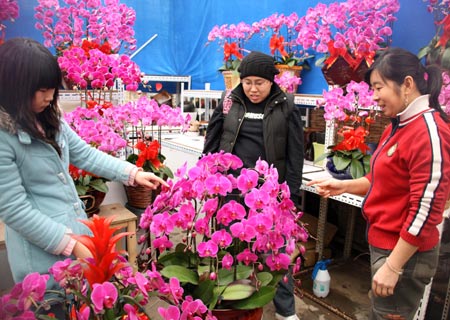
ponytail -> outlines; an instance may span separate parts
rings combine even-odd
[[[424,79],[426,83],[426,91],[425,93],[429,94],[429,106],[438,111],[443,119],[447,122],[449,121],[448,116],[444,111],[441,106],[439,102],[439,97],[442,87],[443,82],[442,77],[442,72],[440,68],[436,65],[430,65],[423,68],[425,69],[424,73]],[[420,92],[422,92],[419,87]]]

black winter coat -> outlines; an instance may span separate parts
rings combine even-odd
[[[263,134],[266,160],[269,164],[273,164],[278,170],[280,182],[286,181],[290,188],[291,194],[298,196],[302,179],[302,171],[304,159],[303,138],[303,124],[300,109],[294,105],[293,96],[285,93],[273,82],[273,87],[264,111],[263,126]],[[203,154],[213,153],[223,150],[223,151],[233,153],[234,144],[238,136],[241,123],[243,121],[246,110],[242,85],[240,83],[231,93],[228,98],[222,98],[219,104],[216,108],[208,124]],[[232,102],[231,107],[223,114],[224,100],[231,98]]]

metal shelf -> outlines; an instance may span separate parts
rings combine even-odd
[[[196,98],[215,99],[220,99],[223,92],[224,91],[218,90],[182,90],[182,98]]]
[[[361,208],[362,204],[362,202],[364,198],[353,194],[345,193],[338,196],[332,196],[328,199],[331,199],[344,203],[360,208]],[[301,189],[309,192],[317,194],[317,193],[314,187],[308,186],[305,185],[305,184],[301,184]]]
[[[188,90],[190,89],[191,81],[191,76],[182,76],[162,75],[145,75],[141,78],[145,81],[152,81],[171,82],[177,82],[179,83],[183,82],[187,82],[188,84]]]
[[[295,94],[294,97],[294,102],[296,105],[311,106],[316,106],[317,104],[317,100],[322,98],[322,95],[317,95],[299,94]]]

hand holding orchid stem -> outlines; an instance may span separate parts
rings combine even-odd
[[[287,183],[278,184],[278,171],[263,161],[258,161],[254,169],[242,169],[242,161],[236,156],[222,152],[203,156],[192,169],[187,170],[186,165],[176,172],[177,181],[168,181],[170,188],[163,188],[160,194],[141,216],[140,226],[145,232],[138,241],[143,245],[139,262],[139,268],[145,268],[155,261],[161,268],[161,274],[166,278],[176,277],[179,281],[175,285],[183,287],[178,304],[188,295],[201,300],[209,309],[220,308],[234,308],[243,309],[259,307],[271,301],[275,294],[277,282],[285,276],[291,263],[291,255],[297,245],[297,241],[306,241],[308,232],[298,223],[302,214],[297,212],[291,199]],[[175,247],[171,235],[179,232],[183,235]],[[297,259],[293,273],[299,269],[301,260]],[[230,173],[240,170],[240,174],[235,177]],[[305,249],[299,245],[301,253]]]

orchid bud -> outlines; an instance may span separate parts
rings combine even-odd
[[[215,272],[211,272],[210,275],[210,280],[215,281],[217,278],[217,274]]]

